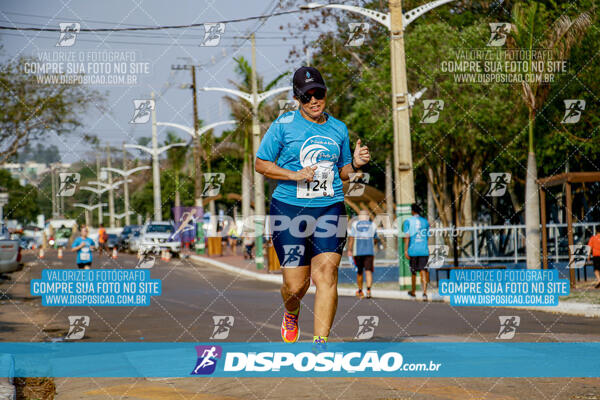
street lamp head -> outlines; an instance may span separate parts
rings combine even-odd
[[[325,7],[325,5],[312,2],[314,3],[309,3],[305,5],[301,5],[299,8],[302,10],[306,10],[318,8],[323,7]]]

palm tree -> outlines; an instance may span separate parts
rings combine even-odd
[[[252,122],[252,108],[251,104],[236,97],[226,96],[225,99],[230,106],[232,118],[238,121],[237,127],[232,136],[232,140],[243,146],[242,193],[242,213],[246,218],[250,213],[250,200],[253,196],[249,189],[253,187],[252,182],[253,175],[252,170],[253,161],[251,140]],[[234,70],[240,78],[240,82],[229,81],[236,89],[247,93],[251,93],[251,83],[252,69],[245,57],[234,58],[237,64]],[[264,132],[264,128],[274,120],[277,115],[278,107],[275,106],[276,102],[266,103],[264,101],[260,103],[258,108],[259,120],[261,124],[261,131]],[[288,75],[288,71],[279,75],[265,86],[263,77],[257,75],[257,87],[259,93],[270,90],[278,84],[282,78]],[[275,100],[285,98],[285,94],[275,97]]]
[[[547,24],[546,17],[537,2],[518,3],[513,7],[511,37],[508,42],[511,47],[528,50],[529,59],[525,60],[528,67],[527,71],[532,71],[532,52],[537,48],[543,48],[551,51],[553,61],[562,61],[568,59],[572,47],[581,40],[592,21],[590,13],[585,11],[573,19],[563,14],[551,24]],[[540,209],[537,179],[537,169],[534,145],[534,126],[537,112],[541,110],[550,93],[550,82],[527,82],[523,81],[521,96],[528,109],[528,152],[525,203],[527,268],[540,268]]]
[[[179,207],[181,205],[180,196],[180,181],[179,181],[182,168],[185,166],[186,158],[186,154],[188,150],[188,146],[183,146],[179,147],[175,147],[167,150],[167,159],[174,173],[175,187],[175,207]],[[164,145],[168,145],[174,143],[184,142],[184,140],[179,137],[172,131],[168,131]]]

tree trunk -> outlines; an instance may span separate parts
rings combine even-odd
[[[251,192],[250,167],[247,154],[245,154],[244,157],[241,187],[242,185],[242,218],[246,218],[251,215],[250,206]],[[246,226],[245,229],[249,229]]]
[[[181,206],[180,199],[179,177],[179,171],[176,171],[175,174],[176,174],[175,181],[175,198],[174,203],[175,201],[175,207],[179,207]]]
[[[394,207],[393,184],[393,180],[392,165],[391,156],[388,154],[385,161],[385,184],[386,212],[391,221],[395,220],[394,219]],[[394,235],[387,235],[385,241],[385,259],[395,259],[397,256],[397,247]]]
[[[462,206],[463,226],[468,227],[473,227],[472,196],[472,182],[470,176],[465,176],[465,186],[464,190]],[[466,248],[467,244],[472,241],[473,235],[471,231],[464,231],[464,234],[462,238],[461,245],[464,248]],[[473,257],[475,253],[474,243],[473,246]]]
[[[427,182],[427,218],[430,226],[433,226],[435,219],[435,208],[432,180],[433,182],[433,171],[430,167],[427,170],[428,177]]]
[[[529,152],[528,156],[526,186],[525,207],[526,237],[527,269],[540,269],[540,209],[538,188],[537,181],[537,169],[535,156],[535,152]]]

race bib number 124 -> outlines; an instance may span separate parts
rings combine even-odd
[[[333,184],[334,174],[333,170],[329,169],[324,169],[318,168],[313,176],[313,180],[309,182],[305,180],[297,182],[297,198],[312,198],[328,196],[334,196]]]

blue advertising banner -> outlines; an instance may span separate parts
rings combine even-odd
[[[16,377],[278,377],[514,377],[600,377],[600,343],[407,343],[373,342],[329,343],[326,348],[315,349],[311,343],[299,343],[292,345],[279,343],[97,343],[62,342],[58,343],[0,343],[0,361],[14,359]],[[0,376],[6,376],[10,368],[0,368]]]

